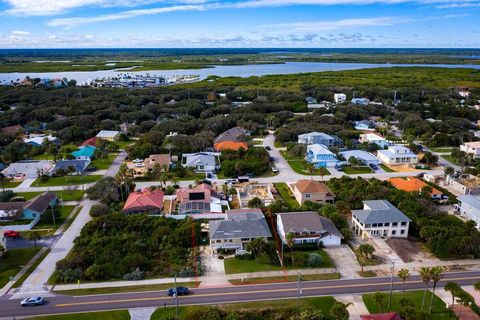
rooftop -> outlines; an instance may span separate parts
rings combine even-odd
[[[284,229],[285,233],[300,233],[306,231],[315,231],[323,234],[327,232],[333,235],[337,236],[342,237],[341,233],[338,230],[329,219],[321,216],[315,212],[290,212],[288,213],[277,213],[277,215],[280,219]]]
[[[210,239],[240,238],[270,237],[271,237],[271,233],[265,218],[253,220],[217,220],[209,221],[210,229],[209,231],[210,235]]]
[[[347,150],[339,153],[348,161],[349,158],[352,157],[368,161],[374,161],[379,159],[372,154],[372,153],[362,150]]]
[[[357,218],[357,220],[365,224],[379,223],[392,222],[410,222],[411,220],[404,214],[394,206],[390,202],[386,200],[371,200],[367,201],[363,201],[364,205],[364,210],[352,210],[352,214],[354,214]]]
[[[52,201],[57,198],[56,194],[52,192],[46,192],[42,194],[29,201],[28,205],[25,208],[29,209],[36,212],[43,213],[49,206]]]
[[[123,211],[136,210],[143,208],[148,208],[155,207],[153,208],[163,209],[163,202],[164,192],[160,190],[156,190],[152,191],[146,189],[144,190],[130,193],[126,202],[123,208]]]
[[[360,137],[369,140],[386,140],[385,138],[375,133],[364,133],[366,134],[361,134]]]
[[[480,148],[480,141],[476,141],[472,142],[467,142],[463,144],[465,145],[472,148]]]
[[[307,150],[310,151],[311,151],[317,154],[325,154],[334,155],[334,153],[330,151],[327,147],[321,144],[314,144],[307,146]]]
[[[307,133],[299,135],[298,134],[298,138],[305,139],[305,138],[314,137],[314,136],[317,137],[319,136],[324,139],[333,139],[333,137],[325,133],[321,132],[309,132],[311,133]]]
[[[121,131],[105,130],[101,130],[96,136],[96,137],[101,138],[114,138],[121,133],[119,132]]]
[[[333,195],[333,192],[323,183],[313,180],[304,179],[298,181],[294,184],[296,189],[300,191],[298,192],[305,193],[329,193]]]
[[[472,207],[476,209],[480,209],[480,200],[478,197],[471,195],[462,195],[457,198],[460,202],[467,204]]]
[[[392,178],[388,180],[394,187],[400,190],[406,191],[409,192],[420,192],[422,188],[429,185],[423,181],[415,177],[410,177],[406,178]],[[432,190],[431,194],[434,195],[439,195],[444,194],[435,188],[432,188]]]
[[[257,208],[252,208],[254,209],[240,209],[228,210],[224,213],[226,213],[226,220],[257,220],[265,217],[261,210]]]

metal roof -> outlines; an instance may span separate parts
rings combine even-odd
[[[389,202],[386,200],[372,200],[368,201],[363,201],[366,209],[362,210],[352,210],[352,214],[356,216],[357,220],[365,224],[379,223],[392,222],[410,222],[411,220],[403,213]]]

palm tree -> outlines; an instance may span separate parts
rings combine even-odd
[[[375,292],[373,296],[373,300],[375,304],[379,307],[380,311],[381,314],[383,310],[383,307],[386,297],[384,293],[380,292]]]
[[[286,235],[286,243],[289,248],[290,248],[291,252],[292,267],[294,267],[294,260],[293,251],[293,247],[295,243],[294,241],[295,235],[294,233],[290,232]]]
[[[34,245],[36,249],[37,247],[37,240],[40,240],[41,238],[40,234],[36,231],[33,231],[28,233],[27,239],[31,241],[34,241]]]
[[[420,276],[422,280],[425,285],[424,292],[422,300],[421,311],[423,311],[425,302],[426,294],[428,287],[428,285],[431,280],[430,268],[426,267],[421,267],[419,271]]]
[[[450,293],[452,297],[452,309],[455,302],[455,298],[457,293],[460,292],[461,287],[455,282],[447,282],[444,288],[445,291],[450,292]]]
[[[339,302],[335,302],[332,306],[330,310],[331,315],[333,316],[335,320],[348,320],[350,315],[347,309],[353,303],[346,303],[346,304]]]
[[[443,277],[442,274],[443,269],[442,268],[437,266],[438,267],[434,267],[430,268],[430,276],[433,283],[432,295],[431,296],[430,307],[429,312],[432,313],[433,303],[433,299],[435,295],[435,291],[437,284],[442,278]]]
[[[472,303],[473,299],[468,293],[463,290],[460,290],[457,294],[457,301],[460,305],[459,311],[456,318],[461,319],[460,315],[462,310],[462,306],[468,306]]]
[[[405,292],[406,282],[409,278],[410,276],[409,270],[403,268],[398,271],[397,276],[402,280],[403,284],[403,297],[405,296]]]

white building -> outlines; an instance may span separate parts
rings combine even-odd
[[[416,154],[415,154],[409,149],[403,146],[397,145],[393,145],[388,147],[388,149],[384,150],[377,150],[377,156],[384,164],[391,165],[396,165],[415,164],[418,162],[418,158]]]
[[[376,144],[379,148],[384,149],[384,148],[389,146],[390,144],[386,139],[379,135],[374,133],[363,133],[365,134],[360,134],[359,142],[362,143]]]
[[[334,99],[335,103],[342,103],[346,102],[347,99],[346,94],[340,93],[335,93],[334,95]]]
[[[474,157],[472,158],[480,158],[480,141],[477,141],[473,142],[467,142],[460,146],[460,150],[468,154],[470,154]]]
[[[349,150],[341,152],[340,151],[340,155],[342,155],[348,163],[348,160],[352,157],[356,158],[357,159],[365,165],[369,166],[370,165],[378,165],[380,164],[380,160],[371,153],[366,151],[360,150]]]
[[[312,164],[315,168],[324,167],[333,167],[337,165],[338,161],[335,154],[328,149],[325,145],[319,144],[313,144],[307,146],[307,150],[306,161]]]
[[[44,160],[25,160],[10,164],[6,169],[1,172],[8,178],[17,179],[22,179],[29,178],[33,179],[45,174],[51,170],[54,165],[52,161]]]
[[[281,239],[284,244],[288,243],[286,239],[288,234],[293,233],[295,238],[293,240],[295,244],[303,244],[310,243],[321,244],[326,247],[331,246],[339,246],[343,237],[342,235],[329,219],[321,216],[315,212],[291,212],[289,213],[277,213],[277,229]]]
[[[199,173],[203,173],[214,172],[217,168],[215,156],[214,154],[207,152],[201,153],[182,154],[182,166],[187,168],[191,168],[195,170],[195,172]]]
[[[411,220],[404,214],[389,202],[386,200],[371,200],[369,201],[363,201],[364,205],[363,210],[352,210],[353,231],[363,239],[370,237],[395,237],[408,238],[409,224]]]
[[[462,195],[457,198],[460,203],[453,205],[456,212],[473,221],[476,222],[477,228],[480,228],[480,200],[477,196],[469,195]]]
[[[101,130],[96,136],[96,138],[98,138],[109,141],[113,141],[117,140],[121,132],[119,131],[105,130]]]
[[[321,144],[327,146],[327,147],[340,146],[344,143],[343,142],[339,137],[326,134],[322,132],[309,132],[311,133],[307,133],[299,135],[298,136],[298,143],[301,144],[311,145],[312,144]]]
[[[58,138],[54,137],[51,135],[30,135],[29,137],[24,139],[24,143],[30,144],[34,146],[41,146],[47,141],[50,143],[59,145],[61,142]]]

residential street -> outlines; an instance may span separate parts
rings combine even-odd
[[[166,290],[157,291],[81,296],[69,296],[57,295],[47,298],[47,303],[42,306],[30,308],[22,308],[19,304],[19,300],[5,297],[0,299],[2,306],[0,310],[0,317],[13,317],[48,314],[76,312],[83,312],[146,307],[174,306],[176,300],[166,295]],[[296,298],[297,292],[297,282],[279,283],[255,285],[217,287],[192,289],[191,295],[179,297],[179,305],[224,303],[233,302],[287,299]],[[302,282],[300,297],[306,297],[328,295],[360,294],[368,292],[383,291],[389,291],[390,277],[377,278],[345,279],[337,280],[315,281]],[[439,289],[449,281],[454,281],[462,285],[469,285],[475,283],[480,278],[480,272],[446,273],[443,278],[438,284]],[[412,276],[406,283],[406,289],[411,290],[424,288],[423,283],[418,276]],[[396,277],[394,281],[393,290],[399,290],[403,289],[403,283]]]

